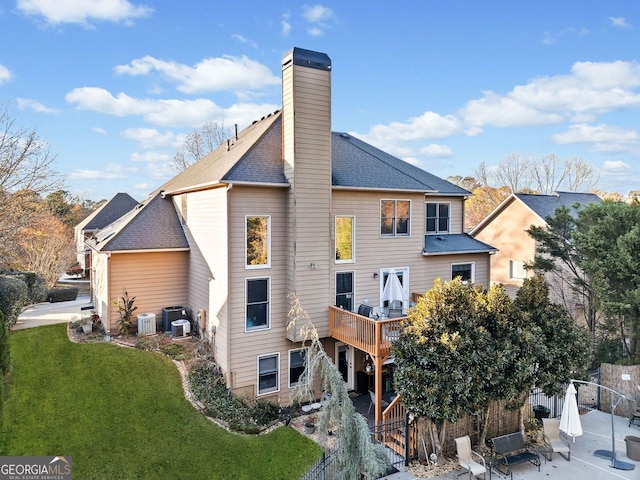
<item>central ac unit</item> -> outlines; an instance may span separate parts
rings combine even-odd
[[[145,313],[137,315],[138,336],[145,335],[151,335],[156,333],[156,315],[153,313]]]

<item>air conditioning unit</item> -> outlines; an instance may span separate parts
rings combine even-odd
[[[171,322],[171,333],[173,337],[185,337],[189,335],[191,329],[191,325],[188,319],[180,319]]]
[[[138,336],[145,335],[151,335],[156,333],[156,315],[153,313],[145,313],[137,315],[137,320]]]

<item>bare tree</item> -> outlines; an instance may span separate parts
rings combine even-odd
[[[588,192],[594,187],[598,177],[594,169],[583,160],[575,157],[567,160],[561,160],[554,154],[550,154],[539,159],[531,164],[531,173],[533,182],[532,189],[539,193],[548,194],[558,191],[564,190],[574,192]]]
[[[63,184],[62,177],[52,168],[57,156],[50,154],[48,144],[38,137],[37,132],[17,125],[15,119],[10,113],[6,104],[0,104],[0,189],[9,192],[20,190],[30,190],[40,194],[46,192],[62,188]]]
[[[63,177],[53,169],[56,156],[50,153],[47,143],[38,137],[35,129],[29,129],[18,125],[16,120],[11,114],[7,105],[0,102],[0,266],[12,266],[11,260],[19,249],[19,242],[24,230],[39,219],[41,195],[64,187]]]
[[[194,163],[198,161],[227,140],[231,135],[229,130],[221,123],[210,121],[199,128],[189,133],[182,144],[178,148],[173,160],[173,168],[179,172],[184,170]]]
[[[483,161],[474,175],[482,187],[491,187],[495,188],[508,187],[513,193],[529,193],[550,194],[556,191],[588,192],[593,189],[598,179],[596,170],[580,158],[560,159],[556,154],[550,154],[540,158],[530,157],[525,157],[520,154],[512,154],[503,160],[494,168],[488,167]]]

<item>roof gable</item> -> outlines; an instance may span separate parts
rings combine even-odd
[[[126,213],[133,209],[139,203],[127,193],[117,193],[116,195],[90,215],[80,224],[81,229],[86,230],[98,230],[108,225],[119,218]]]
[[[553,217],[558,208],[565,207],[572,209],[574,205],[578,205],[582,207],[592,203],[600,203],[601,199],[597,195],[589,193],[563,192],[557,192],[551,195],[531,194],[515,194],[515,197],[521,201],[542,219],[544,220],[548,217]]]
[[[86,244],[98,251],[164,250],[175,249],[188,249],[189,245],[185,236],[177,213],[170,198],[163,198],[161,194],[157,194],[114,222],[102,229],[91,239]]]

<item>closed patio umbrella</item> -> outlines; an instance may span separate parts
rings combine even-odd
[[[577,403],[576,394],[577,392],[573,383],[570,383],[567,389],[564,403],[560,421],[559,428],[562,431],[568,436],[572,437],[572,438],[575,443],[575,437],[583,434]]]
[[[385,286],[382,293],[381,302],[387,301],[390,303],[394,301],[403,302],[406,298],[406,294],[395,271],[389,273]]]

